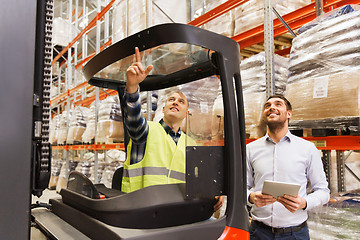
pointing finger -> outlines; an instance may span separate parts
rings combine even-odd
[[[135,47],[135,54],[136,62],[141,62],[141,57],[140,52],[138,47]]]

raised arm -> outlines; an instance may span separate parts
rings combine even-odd
[[[140,81],[141,83],[153,68],[152,64],[144,70],[143,66],[142,66],[140,53],[138,48],[135,48],[135,58],[136,62],[131,65],[127,70],[127,75],[126,92],[123,98],[125,101],[125,107],[123,115],[125,119],[125,124],[128,130],[129,136],[134,144],[139,144],[145,141],[147,136],[148,130],[148,125],[145,118],[141,112],[141,102],[140,95],[138,90]]]
[[[149,65],[145,70],[141,62],[141,56],[138,47],[136,47],[135,50],[135,58],[136,62],[131,65],[127,70],[126,75],[127,75],[126,90],[129,93],[135,93],[138,89],[139,85],[146,77],[153,68],[153,65]]]

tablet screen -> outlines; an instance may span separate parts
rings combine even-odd
[[[272,195],[275,198],[279,197],[277,196],[282,196],[285,194],[290,195],[296,197],[300,188],[300,184],[296,184],[281,182],[266,180],[265,180],[263,185],[262,192],[264,194]]]

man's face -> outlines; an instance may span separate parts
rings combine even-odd
[[[292,116],[291,110],[287,110],[286,104],[284,100],[280,98],[271,98],[265,103],[264,108],[264,116],[266,120],[266,122],[269,126],[274,125],[280,125],[285,124],[288,119]]]
[[[164,117],[168,120],[172,122],[179,121],[183,120],[186,116],[186,114],[188,110],[188,102],[185,96],[181,94],[177,93],[172,93],[168,98],[163,109]]]

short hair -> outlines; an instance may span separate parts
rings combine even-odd
[[[174,91],[170,92],[167,96],[166,103],[171,95],[176,93],[179,94],[179,95],[184,97],[187,103],[187,107],[189,107],[189,101],[184,93],[180,91]]]
[[[284,100],[284,101],[286,105],[287,110],[289,111],[290,110],[291,112],[292,108],[291,103],[287,100],[289,99],[286,99],[283,95],[279,94],[274,94],[276,95],[272,95],[268,97],[265,103],[270,99],[273,98],[279,98],[283,100]]]

